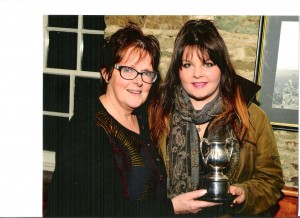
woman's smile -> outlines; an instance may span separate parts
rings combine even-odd
[[[135,95],[139,95],[143,92],[140,90],[135,90],[127,89],[128,92]]]
[[[196,88],[202,88],[206,87],[207,83],[208,82],[195,82],[191,84]]]

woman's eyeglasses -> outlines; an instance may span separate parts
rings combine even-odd
[[[120,66],[116,64],[115,65],[114,67],[120,72],[120,76],[124,79],[127,80],[131,80],[135,79],[138,75],[141,75],[143,83],[144,82],[150,84],[154,83],[156,81],[158,74],[157,72],[149,71],[145,71],[139,72],[135,69],[131,67],[125,66]]]

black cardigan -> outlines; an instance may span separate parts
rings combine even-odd
[[[87,109],[77,113],[70,121],[68,133],[62,143],[57,147],[56,156],[56,165],[49,191],[47,207],[45,213],[45,217],[68,216],[73,217],[112,216],[116,217],[125,216],[162,216],[173,215],[174,212],[171,200],[166,198],[166,174],[163,161],[150,140],[147,120],[147,116],[137,115],[140,128],[140,135],[137,134],[125,128],[116,121],[105,109],[97,97],[96,110]]]

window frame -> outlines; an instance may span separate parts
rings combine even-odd
[[[78,77],[90,78],[99,79],[101,75],[100,76],[100,72],[89,71],[85,71],[81,70],[81,61],[83,53],[84,46],[83,39],[83,34],[89,34],[104,35],[104,30],[92,30],[83,28],[83,15],[78,15],[78,25],[77,29],[73,28],[49,27],[48,24],[48,15],[43,15],[43,27],[44,25],[43,32],[44,43],[43,58],[43,74],[62,75],[70,77],[69,104],[69,112],[65,113],[52,111],[47,111],[43,110],[43,115],[52,116],[62,117],[66,117],[70,120],[74,114],[75,78]],[[47,61],[49,45],[49,32],[51,31],[68,32],[77,34],[77,52],[76,56],[77,56],[76,70],[63,69],[57,68],[47,68]]]
[[[69,108],[68,113],[59,112],[55,111],[48,111],[43,109],[43,116],[52,116],[66,118],[71,119],[74,114],[75,96],[75,81],[76,77],[88,78],[99,79],[101,75],[100,72],[88,71],[81,70],[82,66],[82,59],[84,47],[84,43],[83,38],[84,34],[91,34],[104,35],[104,30],[83,29],[83,15],[78,15],[78,24],[77,28],[48,27],[48,15],[43,15],[43,74],[60,75],[69,76],[70,80],[69,89]],[[49,31],[56,31],[63,32],[76,33],[77,35],[76,66],[75,70],[64,69],[58,68],[51,68],[47,67],[47,62],[49,47]],[[43,170],[48,171],[54,171],[55,165],[55,151],[49,151],[43,149]]]

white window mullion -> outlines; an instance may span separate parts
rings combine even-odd
[[[49,43],[49,31],[47,30],[48,22],[48,16],[44,15],[43,23],[44,29],[44,46],[43,53],[44,51],[43,58],[43,64],[44,68],[47,67],[47,59],[48,55]]]
[[[69,102],[69,120],[71,119],[74,113],[75,92],[75,77],[76,73],[81,71],[81,63],[83,48],[82,31],[83,16],[81,15],[78,16],[77,41],[77,56],[76,67],[76,71],[75,75],[73,72],[70,76],[70,83]]]
[[[81,63],[83,52],[83,36],[82,32],[83,24],[83,17],[84,16],[80,15],[78,17],[78,29],[77,46],[77,71],[81,71]]]
[[[73,74],[71,75],[70,76],[70,86],[69,101],[69,120],[71,119],[74,113],[74,109],[75,93],[75,75]]]
[[[69,118],[69,113],[56,112],[50,111],[43,111],[43,115],[52,116],[60,117],[64,117]]]
[[[100,72],[86,71],[81,71],[65,69],[51,68],[44,68],[43,71],[45,74],[62,75],[70,76],[73,75],[77,77],[80,76],[78,77],[90,78],[94,78],[98,79],[100,75]]]
[[[79,33],[77,32],[80,31],[83,33],[91,34],[102,35],[100,34],[104,35],[104,31],[102,30],[95,30],[83,29],[81,28],[80,30],[77,27],[77,29],[57,27],[49,27],[47,26],[44,28],[48,31],[55,31],[64,32]],[[82,17],[81,15],[80,17]]]

